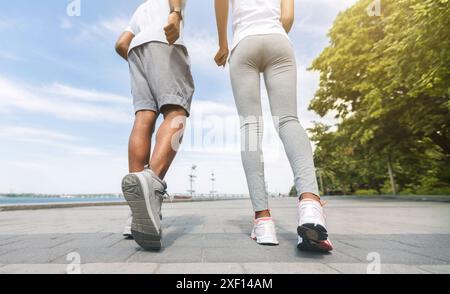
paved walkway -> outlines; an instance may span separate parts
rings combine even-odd
[[[0,212],[0,273],[63,273],[79,270],[83,273],[365,273],[369,272],[394,273],[450,273],[450,203],[384,201],[378,200],[341,200],[332,197],[326,207],[332,239],[336,248],[331,254],[316,254],[299,252],[296,248],[296,215],[294,199],[272,200],[273,213],[276,220],[281,244],[277,247],[258,247],[248,236],[252,223],[250,201],[246,200],[208,202],[168,203],[163,207],[165,234],[163,249],[160,253],[142,251],[134,242],[122,238],[121,231],[128,212],[127,207],[91,207],[45,210]]]

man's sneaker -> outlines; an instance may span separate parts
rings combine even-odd
[[[333,250],[333,246],[330,240],[328,240],[328,235],[326,227],[326,223],[322,204],[317,201],[307,199],[299,202],[298,205],[298,212],[299,220],[298,233],[299,237],[298,246],[299,250],[311,251],[328,252]]]
[[[127,219],[125,227],[123,233],[123,237],[124,235],[125,239],[133,239],[131,231],[132,219],[132,214],[130,210],[129,217]]]
[[[166,183],[158,178],[151,170],[146,169],[142,172],[129,174],[123,179],[122,186],[123,193],[132,211],[132,217],[131,232],[134,239],[140,246],[146,250],[161,250],[161,240],[162,236],[161,223],[162,218],[161,213],[161,208],[163,200],[163,196],[167,188]]]
[[[263,218],[259,218],[254,221],[254,227],[251,234],[251,238],[261,245],[274,246],[279,245],[276,235],[275,225],[271,217],[267,217]]]

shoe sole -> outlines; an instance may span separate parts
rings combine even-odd
[[[328,252],[332,250],[330,247],[324,246],[323,242],[328,241],[328,234],[326,229],[322,225],[310,224],[304,224],[299,226],[297,230],[299,236],[303,239],[302,243],[298,244],[298,249],[305,251],[309,251]]]
[[[256,243],[259,245],[263,246],[267,246],[272,247],[279,246],[279,244],[273,243]]]
[[[265,246],[279,246],[279,243],[269,242],[258,242],[256,238],[252,238],[252,237],[250,238],[258,244],[258,245]]]
[[[139,179],[136,175],[130,174],[123,179],[122,186],[123,193],[126,200],[132,211],[133,216],[131,234],[136,243],[146,250],[152,251],[156,251],[160,250],[162,246],[161,241],[161,233],[159,233],[155,224],[149,215],[147,209],[143,190]]]
[[[128,235],[124,235],[122,236],[126,239],[124,240],[133,240],[133,236],[130,234]]]

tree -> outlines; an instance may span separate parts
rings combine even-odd
[[[336,133],[316,133],[319,148],[316,152],[316,160],[336,151],[336,163],[325,162],[335,169],[340,166],[341,172],[334,170],[333,174],[348,188],[352,180],[370,182],[369,177],[377,176],[367,170],[372,169],[385,175],[388,168],[392,170],[400,188],[416,186],[425,181],[441,187],[448,187],[450,182],[449,166],[450,160],[450,104],[449,100],[450,62],[450,6],[448,0],[382,0],[382,15],[378,17],[367,16],[366,8],[373,0],[361,0],[348,10],[338,16],[329,34],[330,44],[313,63],[311,69],[320,72],[320,86],[309,108],[323,116],[332,111],[341,122]],[[433,180],[423,178],[424,174],[417,174],[420,169],[427,177],[438,177]],[[337,156],[350,150],[351,156]],[[377,179],[373,184],[379,190],[379,184]],[[365,170],[357,173],[353,168]]]

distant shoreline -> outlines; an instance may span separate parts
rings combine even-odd
[[[122,198],[122,194],[118,193],[112,193],[90,194],[45,194],[23,193],[0,193],[0,197],[17,198]]]
[[[83,198],[78,198],[76,202],[69,198],[61,198],[60,201],[55,201],[43,202],[41,201],[49,198],[39,197],[32,198],[34,202],[25,202],[21,203],[17,202],[13,202],[7,203],[3,202],[7,197],[0,197],[0,211],[36,210],[70,208],[85,207],[118,206],[124,206],[128,204],[126,202],[122,197],[110,198],[105,202],[105,198],[92,198],[87,197]],[[371,200],[386,201],[400,201],[423,202],[442,202],[440,203],[450,202],[450,196],[428,195],[400,195],[396,196],[388,195],[358,196],[347,195],[343,196],[323,196],[324,201],[335,199]],[[205,201],[228,200],[228,201],[244,199],[245,198],[176,198],[172,200],[174,203],[185,202],[200,202]],[[291,199],[295,202],[295,197]],[[170,200],[168,199],[164,201],[170,202]],[[14,197],[10,197],[12,200]]]

